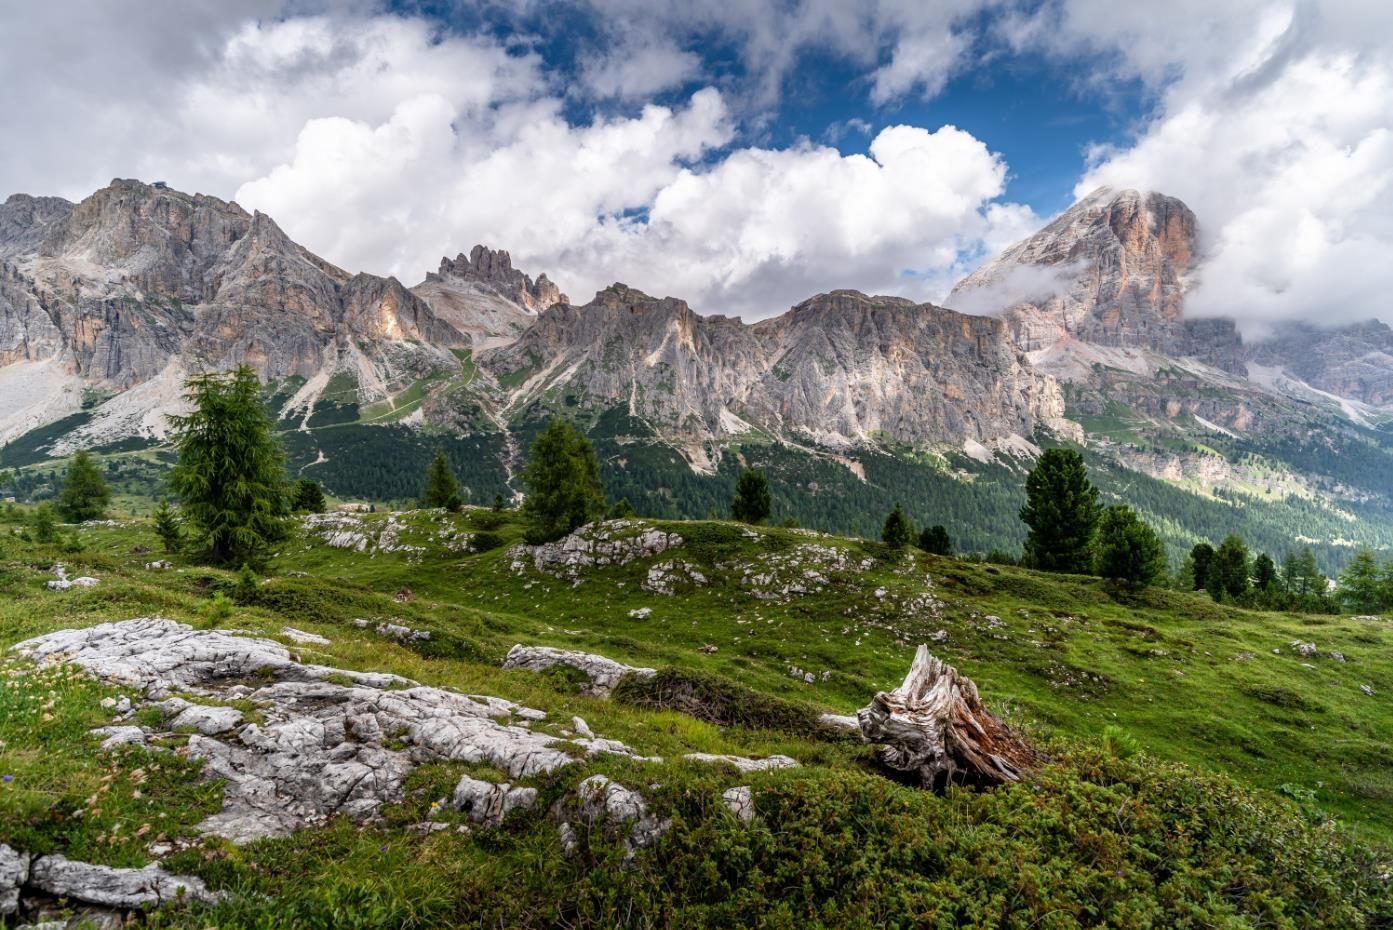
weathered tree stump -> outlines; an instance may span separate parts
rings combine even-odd
[[[927,645],[921,645],[903,683],[894,692],[879,692],[868,706],[858,711],[857,718],[863,736],[871,742],[884,744],[882,759],[892,769],[918,775],[924,787],[938,790],[953,782],[987,786],[1016,782],[1037,758],[1034,751],[982,705],[974,682],[928,652]]]

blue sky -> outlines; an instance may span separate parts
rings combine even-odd
[[[297,241],[341,266],[418,282],[440,259],[482,243],[509,249],[520,268],[549,275],[580,301],[613,280],[688,300],[697,311],[767,317],[816,292],[842,287],[941,301],[957,279],[1097,186],[1159,190],[1183,199],[1199,216],[1200,264],[1192,277],[1186,313],[1235,316],[1252,330],[1282,318],[1330,322],[1390,316],[1393,242],[1393,5],[1362,0],[1176,0],[1164,5],[1091,0],[222,0],[158,3],[58,0],[0,11],[0,82],[24,90],[0,104],[0,133],[23,144],[0,147],[0,192],[52,193],[79,200],[114,177],[138,177],[219,196],[268,213]]]

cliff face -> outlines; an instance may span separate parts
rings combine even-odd
[[[1226,370],[1241,371],[1240,340],[1230,320],[1187,321],[1182,318],[1186,275],[1193,270],[1198,247],[1195,214],[1180,200],[1160,194],[1103,188],[1083,199],[1037,233],[1019,243],[957,284],[948,300],[949,305],[1002,316],[1018,346],[1029,352],[1044,352],[1069,339],[1113,348],[1142,348],[1173,356],[1195,356]]]
[[[0,215],[0,364],[38,366],[72,407],[77,390],[130,391],[167,373],[223,368],[246,362],[268,381],[296,375],[307,379],[344,364],[359,368],[374,383],[385,383],[454,362],[448,347],[464,343],[460,333],[434,316],[427,304],[394,280],[346,273],[290,240],[269,217],[211,197],[183,194],[160,186],[119,180],[76,205],[51,199],[10,197]],[[30,425],[35,414],[13,403],[0,403],[0,433]],[[169,403],[169,391],[161,391],[150,403]],[[52,403],[43,404],[44,416],[53,415]]]
[[[1270,339],[1256,342],[1249,347],[1248,358],[1257,365],[1281,369],[1319,391],[1378,407],[1393,407],[1393,328],[1377,320],[1331,329],[1322,329],[1304,324],[1290,324],[1278,329]]]
[[[1038,425],[1062,426],[1063,400],[1056,382],[1033,371],[1007,338],[1002,322],[902,300],[842,291],[811,298],[780,317],[750,326],[726,317],[699,317],[681,300],[653,297],[617,284],[582,307],[559,305],[542,314],[515,344],[481,355],[480,362],[504,386],[503,403],[511,411],[554,400],[596,408],[622,407],[674,444],[689,446],[753,431],[834,447],[885,439],[914,444],[1014,443],[1032,436]]]

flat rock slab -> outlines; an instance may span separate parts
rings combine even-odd
[[[754,759],[732,755],[718,755],[703,753],[693,753],[682,756],[687,760],[704,763],[731,765],[743,773],[798,767],[799,763],[790,757],[776,754],[762,759]]]
[[[177,901],[211,901],[215,899],[200,879],[171,874],[153,865],[138,869],[121,869],[70,860],[59,854],[35,857],[30,868],[26,887],[55,897],[72,899],[103,906],[128,909],[149,908]]]
[[[591,682],[585,692],[595,697],[607,695],[628,673],[650,678],[657,674],[655,669],[644,667],[632,667],[600,655],[576,651],[570,651],[542,646],[527,646],[519,644],[511,648],[503,664],[504,670],[521,669],[540,672],[558,666],[574,668],[585,674]]]

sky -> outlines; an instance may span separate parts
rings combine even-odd
[[[296,240],[342,267],[418,282],[444,257],[481,243],[510,250],[516,266],[556,279],[577,303],[613,281],[688,300],[697,311],[764,318],[818,292],[844,287],[938,302],[961,276],[1101,184],[1180,196],[1199,216],[1203,261],[1191,284],[1187,313],[1234,316],[1253,334],[1283,319],[1329,324],[1393,315],[1393,5],[1381,0],[1174,0],[1167,4],[1121,4],[1109,0],[346,0],[57,0],[0,8],[0,198],[16,191],[80,199],[119,176],[227,198],[269,214]]]

